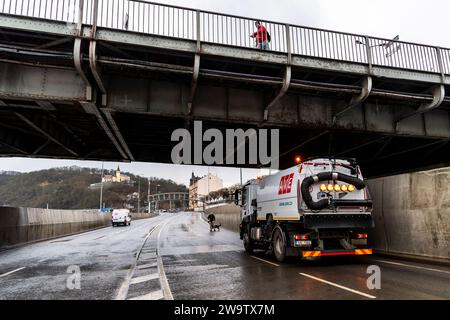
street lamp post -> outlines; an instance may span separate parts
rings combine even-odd
[[[140,210],[140,176],[138,179],[138,196],[137,211],[139,214]]]
[[[150,203],[150,190],[151,184],[150,177],[148,177],[148,191],[147,195],[148,209],[148,213],[150,213],[151,206]]]
[[[158,210],[159,210],[159,202],[158,191],[158,187],[160,187],[160,186],[158,183],[156,186],[156,191],[157,199],[155,205],[155,211]]]
[[[103,185],[104,169],[104,162],[102,162],[102,166],[101,179],[100,198],[100,203],[99,207],[100,211],[102,210],[103,206]]]

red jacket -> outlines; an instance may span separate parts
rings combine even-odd
[[[261,25],[257,28],[259,29],[255,32],[254,32],[252,36],[256,37],[256,41],[259,43],[263,42],[264,41],[268,41],[267,30],[264,26]]]

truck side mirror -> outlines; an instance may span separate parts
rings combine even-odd
[[[240,198],[241,190],[236,190],[234,194],[234,201],[235,205],[240,206],[242,206],[242,202]]]

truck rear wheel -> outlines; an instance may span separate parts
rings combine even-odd
[[[243,236],[243,242],[246,253],[251,254],[253,253],[253,249],[254,249],[252,241],[248,232],[245,232]]]
[[[282,233],[280,229],[276,229],[274,234],[273,241],[273,248],[274,254],[277,260],[281,262],[285,261],[286,253],[286,244]]]

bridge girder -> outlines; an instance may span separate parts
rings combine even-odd
[[[366,149],[375,153],[377,158],[395,154],[401,141],[411,141],[403,154],[414,153],[417,147],[423,147],[424,154],[435,155],[435,149],[445,148],[450,137],[448,100],[434,88],[432,94],[416,94],[412,89],[401,93],[382,89],[386,83],[396,82],[397,88],[420,86],[419,91],[450,84],[450,76],[446,74],[430,74],[371,65],[370,71],[366,65],[274,52],[259,52],[248,48],[228,47],[212,43],[160,37],[149,34],[140,34],[77,24],[70,28],[63,28],[60,23],[0,15],[0,27],[22,34],[32,34],[36,42],[36,31],[46,35],[33,49],[64,50],[73,41],[73,63],[62,68],[6,62],[0,62],[0,71],[6,70],[8,77],[0,75],[0,107],[13,113],[23,109],[32,113],[44,110],[52,114],[66,112],[78,114],[80,105],[93,116],[96,131],[100,128],[113,145],[114,158],[123,161],[169,161],[162,153],[170,153],[171,143],[162,141],[160,123],[168,123],[167,130],[175,130],[179,123],[203,120],[209,126],[256,127],[263,123],[267,127],[279,128],[292,133],[281,151],[285,156],[290,157],[291,152],[306,150],[310,153],[324,152],[348,155],[360,154],[364,156]],[[49,149],[54,143],[41,133],[44,138],[25,151],[38,157],[43,149]],[[250,64],[252,71],[236,71],[237,67],[244,69]],[[412,115],[397,122],[399,115]],[[315,147],[323,144],[327,146],[320,150]],[[278,75],[262,76],[266,72]],[[345,134],[355,140],[350,143]],[[67,157],[80,158],[72,153]],[[291,151],[293,143],[297,148]],[[151,146],[152,152],[145,151]]]
[[[34,114],[30,114],[15,112],[15,115],[40,134],[45,138],[55,143],[66,150],[71,154],[76,157],[81,157],[83,153],[81,144],[77,142],[77,141],[61,128],[59,128],[49,119],[45,116],[41,116]]]
[[[10,130],[3,128],[0,124],[0,145],[3,145],[17,152],[22,155],[25,155],[30,153],[29,147],[26,142],[21,136],[16,133],[15,133]]]

